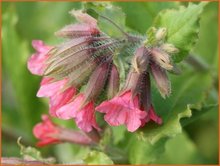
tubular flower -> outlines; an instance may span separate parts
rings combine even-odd
[[[59,133],[61,132],[59,127],[57,126],[53,123],[52,122],[47,115],[42,115],[42,122],[35,125],[35,127],[33,129],[33,133],[35,137],[39,139],[39,143],[38,141],[37,146],[41,147],[49,144],[59,143],[61,141],[58,138]]]
[[[57,32],[55,34],[60,37],[65,37],[70,38],[86,36],[94,35],[98,35],[100,32],[100,31],[97,26],[97,20],[85,13],[84,13],[80,10],[73,10],[69,13],[72,15],[81,23],[69,25],[64,27],[64,28]]]
[[[37,52],[30,57],[28,61],[28,68],[32,74],[39,75],[43,75],[44,71],[46,67],[45,61],[46,61],[48,57],[48,52],[53,48],[50,46],[48,46],[43,43],[43,41],[39,40],[33,40],[32,43],[33,48],[37,51]]]
[[[78,127],[84,131],[89,132],[94,128],[98,130],[100,130],[95,120],[95,116],[94,111],[95,113],[94,105],[95,104],[91,101],[85,105],[83,106],[82,107],[82,102],[83,102],[85,98],[84,94],[79,94],[73,101],[67,104],[62,107],[56,112],[57,116],[58,117],[62,119],[70,119],[75,118],[76,123]]]
[[[151,120],[155,122],[155,123],[162,124],[162,119],[158,116],[157,115],[154,110],[151,100],[151,90],[150,77],[149,73],[145,73],[144,72],[143,77],[141,88],[140,99],[141,97],[140,104],[141,110],[143,110],[147,112],[147,115],[145,119],[143,119],[142,124],[142,126],[145,126],[143,125]]]
[[[93,101],[101,91],[104,85],[107,78],[108,73],[111,61],[107,60],[98,66],[91,76],[89,80],[86,88],[84,94],[81,94],[76,97],[72,102],[64,106],[60,109],[57,112],[57,116],[60,118],[64,119],[68,119],[75,118],[76,123],[78,127],[87,132],[90,132],[92,129],[92,127],[97,128],[95,129],[100,130],[95,120],[94,112],[95,112],[94,106],[94,102]]]
[[[146,122],[150,122],[148,121],[152,120],[157,123],[160,124],[162,124],[162,119],[156,115],[156,114],[152,105],[151,106],[149,110],[148,109],[148,114],[146,120]]]
[[[55,116],[56,118],[56,110],[57,110],[61,107],[69,102],[73,97],[76,93],[76,88],[72,87],[67,88],[69,89],[63,90],[67,81],[67,79],[54,82],[53,79],[49,78],[43,78],[43,79],[41,82],[41,86],[37,94],[38,97],[48,97],[50,98],[50,102],[49,107],[50,105],[50,111],[49,111],[51,116]]]
[[[104,117],[105,120],[109,125],[114,126],[118,126],[124,124],[125,124],[128,130],[128,131],[133,132],[139,128],[142,124],[142,119],[145,119],[147,114],[146,112],[140,110],[139,107],[139,100],[138,96],[135,96],[133,99],[131,91],[127,91],[122,94],[118,96],[117,96],[112,99],[108,101],[105,101],[98,106],[96,108],[97,111],[107,114]]]

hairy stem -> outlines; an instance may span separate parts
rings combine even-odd
[[[94,142],[92,143],[98,144],[101,138],[99,132],[97,130],[93,129],[93,130],[87,133],[84,133]]]
[[[18,165],[23,164],[21,165],[26,164],[30,165],[28,164],[39,165],[46,165],[47,163],[40,161],[31,161],[22,159],[15,157],[2,157],[1,160],[1,164],[6,165],[16,165],[20,164]]]
[[[209,69],[209,68],[208,64],[207,64],[200,59],[197,58],[197,56],[190,54],[189,55],[185,60],[188,64],[189,64],[194,68],[199,71],[208,71]]]
[[[118,29],[122,32],[121,33],[125,35],[125,36],[129,35],[125,32],[124,32],[122,28],[110,19],[109,18],[102,15],[99,15],[100,17],[108,21],[112,24]]]
[[[80,131],[78,131],[62,128],[60,133],[59,134],[58,136],[57,134],[57,138],[62,141],[76,144],[85,145],[91,145],[95,143],[92,139],[87,136],[87,135]]]
[[[126,36],[127,40],[128,38],[128,41],[134,42],[143,40],[142,39],[142,38],[137,36],[131,35],[130,34],[125,32],[122,28],[110,19],[109,18],[102,15],[99,15],[100,17],[108,21],[113,25],[125,36]]]

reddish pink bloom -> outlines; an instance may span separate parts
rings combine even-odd
[[[37,93],[37,97],[50,97],[55,95],[64,87],[67,82],[67,80],[53,81],[53,79],[51,78],[46,78],[48,77],[42,79],[40,88]]]
[[[76,93],[76,88],[72,87],[69,88],[64,91],[63,90],[64,87],[67,82],[67,80],[64,80],[53,82],[53,79],[49,78],[43,78],[40,89],[38,91],[37,96],[40,97],[50,97],[50,115],[52,116],[56,116],[56,110],[57,110],[61,107],[69,102],[73,97]]]
[[[160,124],[162,124],[162,119],[158,116],[157,115],[154,110],[153,106],[151,104],[151,106],[148,112],[146,113],[148,113],[146,118],[146,122],[150,122],[148,121],[152,120],[157,123]]]
[[[95,108],[100,112],[105,113],[106,113],[104,117],[105,121],[111,125],[114,126],[118,126],[124,124],[125,124],[128,130],[128,131],[133,132],[139,128],[142,124],[143,119],[145,119],[147,115],[147,112],[139,110],[139,100],[138,96],[136,96],[132,98],[132,94],[131,91],[126,91],[126,92],[118,96],[117,96],[112,99],[108,101],[105,101]]]
[[[28,61],[28,68],[31,73],[37,75],[43,75],[43,73],[46,67],[45,62],[48,57],[48,54],[47,54],[52,47],[50,46],[45,45],[43,42],[44,41],[38,40],[33,40],[32,43],[33,48],[37,51],[37,52],[30,57]]]
[[[50,97],[50,101],[49,105],[50,109],[50,115],[55,116],[56,116],[56,111],[63,106],[69,102],[73,97],[76,93],[76,89],[73,87],[71,88],[69,88],[62,92],[58,93],[56,94],[58,95],[52,96]]]
[[[84,106],[82,106],[82,102],[83,102],[85,97],[84,96],[83,94],[79,94],[74,100],[68,104],[65,105],[58,110],[57,109],[56,116],[62,119],[68,119],[75,118],[76,123],[79,128],[86,132],[90,132],[92,129],[92,127],[96,128],[97,130],[101,130],[100,129],[97,124],[95,118],[95,112],[94,105],[93,101],[91,101]]]
[[[34,128],[33,131],[34,136],[39,139],[39,141],[36,145],[40,147],[43,146],[50,144],[58,143],[61,141],[58,138],[58,136],[60,132],[60,128],[53,123],[52,122],[47,115],[42,115],[42,122],[37,124]]]
[[[97,25],[97,20],[86,13],[83,13],[82,10],[73,10],[69,13],[72,15],[80,22],[84,23],[89,24],[94,27],[98,26]]]
[[[100,32],[97,27],[92,26],[88,24],[81,23],[79,24],[74,24],[68,25],[63,28],[57,32],[55,34],[60,37],[65,37],[70,38],[86,36],[95,35],[99,34]]]

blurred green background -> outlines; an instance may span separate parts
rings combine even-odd
[[[44,41],[50,45],[61,42],[54,36],[54,32],[66,25],[72,23],[74,19],[67,13],[72,9],[76,9],[81,7],[81,3],[73,2],[3,2],[2,5],[2,156],[19,156],[19,148],[16,143],[17,137],[22,136],[22,142],[26,145],[34,146],[36,140],[33,136],[32,132],[32,128],[40,119],[41,113],[47,113],[48,108],[47,104],[47,100],[37,98],[36,93],[39,87],[40,77],[30,74],[26,67],[27,59],[34,51],[31,45],[32,39],[39,39]],[[186,126],[183,133],[168,141],[166,145],[166,151],[156,163],[175,164],[193,163],[214,164],[218,163],[218,111],[215,109],[206,113],[195,121]],[[192,52],[200,57],[202,61],[212,69],[214,78],[216,76],[216,88],[218,83],[218,2],[213,2],[208,4],[201,17],[201,27],[198,42]],[[146,30],[150,27],[154,18],[160,10],[170,8],[176,8],[181,4],[176,2],[167,2],[163,3],[159,2],[114,2],[114,4],[120,6],[127,15],[126,25],[140,33],[145,34]],[[77,145],[61,144],[40,149],[44,156],[55,156],[61,162],[70,162],[79,158],[83,157],[89,148],[82,148]],[[218,102],[218,89],[211,89],[213,103]],[[73,127],[74,123],[71,120],[66,122],[57,120],[56,122],[68,127]],[[183,6],[188,3],[182,3]]]

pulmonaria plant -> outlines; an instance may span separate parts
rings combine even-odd
[[[116,27],[122,33],[123,37],[112,37],[104,32],[99,28],[97,20],[83,11],[79,10],[75,10],[70,12],[76,19],[78,23],[66,26],[54,34],[59,37],[65,38],[66,42],[53,46],[49,46],[38,40],[34,40],[32,44],[37,52],[28,59],[28,68],[32,74],[43,76],[40,87],[37,93],[38,97],[49,97],[49,112],[51,116],[66,120],[69,119],[74,119],[78,127],[85,132],[90,132],[94,130],[100,131],[101,129],[96,121],[95,111],[104,113],[104,119],[109,125],[114,126],[125,125],[128,131],[133,132],[139,128],[145,126],[149,121],[153,121],[158,124],[162,124],[162,120],[156,113],[151,98],[151,75],[154,80],[159,91],[163,97],[169,96],[171,91],[170,84],[166,71],[174,70],[170,55],[179,51],[171,44],[165,42],[166,33],[166,28],[151,29],[148,36],[138,36],[125,32],[110,19],[103,17],[108,22]],[[130,63],[130,67],[125,82],[120,81],[120,69],[116,62],[118,57],[129,53]],[[60,132],[53,125],[49,125],[50,127],[43,131],[48,132],[45,136],[37,131],[40,127],[38,123],[34,130],[36,137],[44,140],[41,144],[56,142],[58,139],[45,139],[49,133]],[[127,51],[131,46],[135,50],[132,53]],[[45,123],[49,123],[46,117],[43,117]]]

